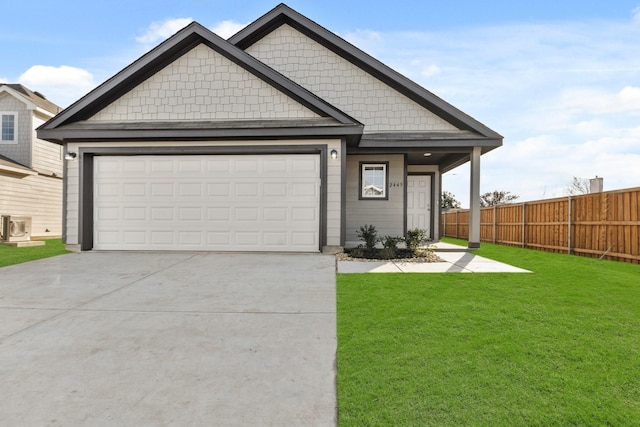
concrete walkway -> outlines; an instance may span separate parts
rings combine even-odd
[[[337,273],[461,273],[496,273],[500,272],[515,273],[530,273],[530,271],[478,256],[468,252],[464,247],[440,242],[436,245],[436,254],[445,262],[429,263],[422,263],[383,261],[376,262],[362,261],[337,261]]]
[[[66,255],[0,269],[0,424],[15,426],[177,426],[304,425],[331,426],[336,424],[335,365],[336,340],[335,261],[331,255],[91,252]]]

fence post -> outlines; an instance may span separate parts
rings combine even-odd
[[[493,243],[495,244],[497,239],[496,234],[497,236],[496,229],[497,225],[496,224],[497,219],[496,212],[497,207],[495,204],[493,207]]]
[[[440,225],[442,228],[441,232],[440,230],[440,235],[446,237],[447,237],[446,224],[447,216],[447,212],[443,212],[445,213],[441,213],[441,223]]]
[[[458,223],[459,225],[458,211],[456,211],[456,233],[455,231],[456,239],[460,238],[458,236]]]
[[[522,247],[525,248],[526,246],[526,203],[523,202],[522,207]]]
[[[570,255],[572,251],[571,249],[572,247],[572,198],[570,194],[568,197],[568,254]]]

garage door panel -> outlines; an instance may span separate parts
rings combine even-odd
[[[94,249],[168,250],[319,251],[319,155],[251,156],[226,156],[162,156],[96,157],[94,164]]]

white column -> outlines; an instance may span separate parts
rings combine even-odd
[[[469,231],[468,248],[480,248],[480,167],[481,147],[474,147],[471,154],[470,181],[470,200],[469,223]]]

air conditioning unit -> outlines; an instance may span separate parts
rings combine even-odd
[[[16,242],[29,241],[31,234],[31,224],[32,220],[31,217],[23,216],[2,215],[2,239],[7,242]]]

